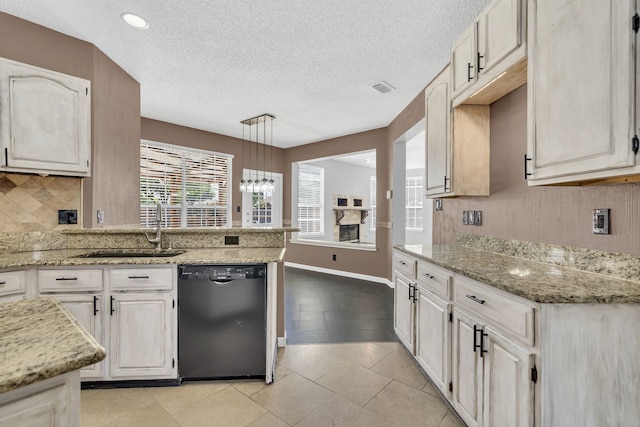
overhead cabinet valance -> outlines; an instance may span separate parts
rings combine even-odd
[[[0,136],[2,149],[0,171],[8,171],[59,175],[86,176],[90,175],[90,158],[91,84],[88,80],[5,59],[0,57]]]

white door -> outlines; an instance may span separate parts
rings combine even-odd
[[[136,294],[121,294],[113,295],[110,337],[110,371],[111,377],[169,377],[176,373],[175,364],[175,357],[172,344],[173,314],[173,297],[171,293],[140,293]]]
[[[416,359],[426,372],[434,383],[445,395],[449,394],[448,387],[450,379],[450,350],[451,322],[449,322],[449,315],[452,305],[422,288],[418,288],[419,292],[416,310],[416,344]]]
[[[274,179],[274,191],[266,191],[242,192],[242,227],[282,227],[282,174],[266,172],[266,180]],[[263,176],[261,172],[245,169],[242,177],[246,180],[250,179],[255,180],[256,176],[261,180]]]
[[[534,384],[531,380],[531,370],[534,362],[534,355],[511,342],[500,337],[488,330],[488,335],[485,339],[485,347],[489,352],[485,354],[484,375],[484,397],[483,418],[485,426],[497,426],[526,427],[533,426],[533,413]]]
[[[395,292],[394,301],[395,305],[394,314],[394,325],[396,334],[398,337],[411,352],[413,352],[413,343],[414,313],[413,315],[414,305],[412,297],[415,290],[413,283],[401,275],[397,274],[395,279],[394,294]]]
[[[479,423],[482,403],[480,393],[482,389],[482,364],[483,358],[480,357],[480,348],[474,348],[475,344],[479,343],[481,331],[477,331],[473,326],[477,326],[474,321],[457,310],[454,310],[453,340],[453,405],[456,411],[469,427],[476,427]]]
[[[79,294],[73,295],[55,295],[55,298],[59,300],[62,304],[76,319],[100,344],[104,346],[103,335],[103,318],[104,314],[103,309],[103,295],[89,294]],[[81,376],[82,380],[103,378],[103,362],[99,362],[81,369]]]

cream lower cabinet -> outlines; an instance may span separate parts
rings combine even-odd
[[[152,292],[154,293],[132,293],[112,295],[110,302],[110,338],[109,342],[110,374],[112,378],[123,379],[138,379],[150,377],[171,377],[175,372],[175,357],[172,342],[174,323],[174,302],[173,295],[169,293]]]
[[[55,294],[55,296],[62,304],[95,339],[104,346],[104,332],[103,328],[104,310],[104,296],[100,294]],[[95,364],[87,366],[79,371],[83,380],[98,380],[102,378],[104,374],[104,362],[101,361]]]
[[[534,383],[531,377],[535,357],[533,353],[522,348],[515,343],[499,334],[462,311],[455,309],[454,313],[453,378],[453,406],[468,426],[502,426],[525,427],[534,426]]]
[[[416,360],[429,376],[436,387],[445,395],[449,395],[450,367],[451,323],[449,319],[452,304],[438,297],[418,283],[416,305],[416,317],[415,321],[416,327],[415,354]]]
[[[414,304],[413,297],[415,290],[415,283],[401,274],[396,273],[394,284],[394,303],[395,307],[394,314],[394,328],[397,336],[404,345],[413,352],[414,340]]]

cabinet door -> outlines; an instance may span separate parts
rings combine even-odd
[[[498,64],[521,45],[523,32],[522,30],[521,9],[521,0],[494,0],[487,6],[478,19],[478,48],[476,60],[477,71],[479,74],[488,72],[494,65]]]
[[[467,29],[459,38],[453,46],[451,58],[451,71],[452,97],[454,97],[472,84],[477,76],[476,61],[477,43],[476,39],[477,29],[477,21],[470,25]]]
[[[78,321],[100,344],[104,346],[103,329],[104,305],[103,295],[87,295],[80,294],[76,295],[54,295],[62,304]],[[98,379],[103,377],[103,363],[102,361],[81,369],[80,371],[82,379]]]
[[[529,184],[534,185],[536,180],[557,177],[564,177],[547,183],[577,181],[580,174],[626,167],[635,165],[635,156],[631,149],[633,101],[634,35],[631,29],[630,19],[635,8],[635,0],[530,0],[529,21],[530,33],[528,100],[528,156],[533,159],[529,164]]]
[[[454,356],[452,363],[453,373],[453,405],[456,411],[469,427],[474,427],[478,425],[481,413],[482,367],[483,358],[480,357],[480,350],[474,348],[474,344],[480,337],[481,332],[474,332],[474,325],[478,325],[472,319],[458,311],[454,310],[453,352]]]
[[[489,352],[485,354],[484,375],[484,395],[483,418],[484,426],[499,426],[528,427],[534,425],[534,385],[530,376],[534,361],[534,355],[487,329],[488,335],[484,340],[485,347]]]
[[[419,288],[416,310],[416,334],[415,353],[416,359],[434,383],[445,395],[449,394],[448,387],[450,379],[450,364],[451,322],[449,322],[449,314],[451,310],[451,304],[437,297],[423,288]]]
[[[90,81],[79,78],[0,58],[0,123],[3,152],[3,160],[2,165],[3,169],[37,173],[51,173],[68,175],[87,176],[89,170],[90,122]]]
[[[414,305],[412,297],[414,292],[413,283],[401,275],[396,273],[394,291],[394,302],[395,306],[394,315],[394,327],[397,336],[409,350],[413,352],[414,309]]]
[[[112,310],[110,326],[110,375],[114,378],[175,377],[176,372],[173,339],[174,318],[172,293],[137,293],[122,295],[112,295]]]
[[[451,174],[450,123],[449,80],[449,68],[447,67],[427,88],[425,92],[425,109],[426,129],[425,133],[426,159],[427,170],[426,175],[425,191],[426,195],[441,194],[451,190],[450,180]]]

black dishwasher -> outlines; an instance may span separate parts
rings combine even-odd
[[[264,378],[266,371],[266,264],[241,265],[180,265],[178,285],[178,365],[180,378],[188,380],[204,379],[247,378]]]

